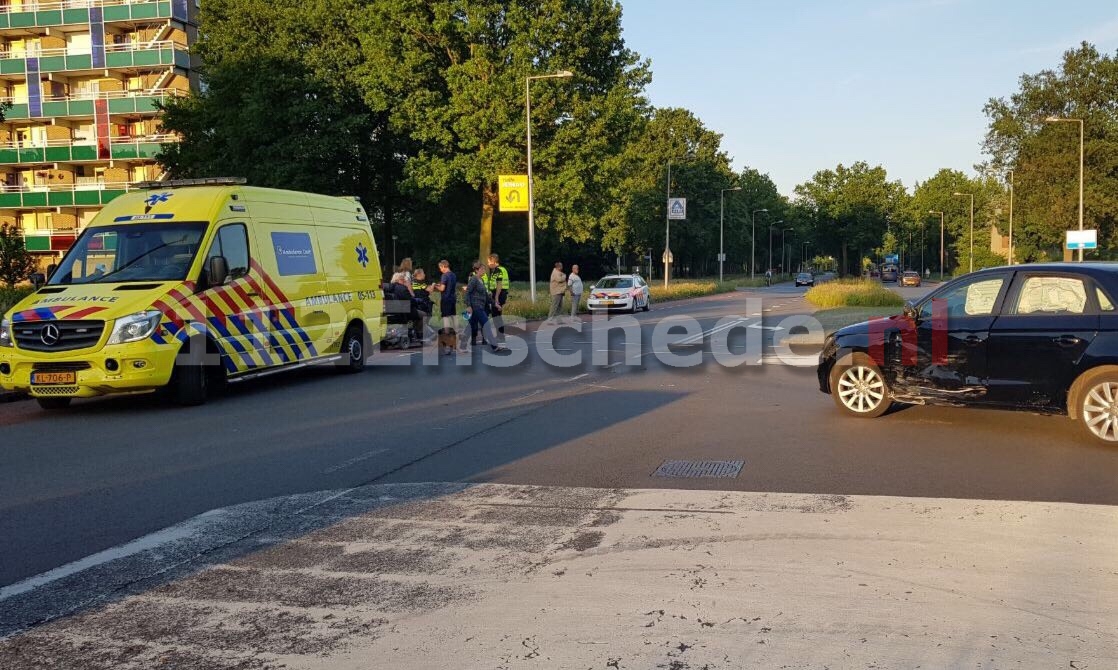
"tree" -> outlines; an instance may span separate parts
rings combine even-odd
[[[1078,227],[1079,192],[1079,160],[1078,123],[1045,123],[1048,116],[1084,119],[1085,161],[1084,228],[1099,230],[1100,254],[1113,259],[1118,248],[1118,105],[1118,55],[1100,55],[1096,48],[1084,42],[1077,48],[1065,52],[1059,68],[1021,77],[1018,91],[1007,98],[992,98],[984,108],[990,122],[984,148],[991,158],[986,166],[1002,174],[1014,170],[1015,199],[1014,254],[1016,261],[1041,260],[1058,256],[1063,248],[1065,231]]]
[[[6,287],[11,288],[17,284],[24,281],[38,269],[38,264],[34,256],[26,250],[24,238],[19,228],[8,224],[0,224],[0,280]]]
[[[962,172],[945,168],[938,171],[932,178],[917,184],[907,210],[906,220],[915,223],[917,235],[923,235],[931,252],[926,265],[939,269],[939,215],[930,211],[944,211],[945,267],[965,272],[970,270],[970,199],[954,193],[974,194],[975,211],[974,242],[974,269],[1003,264],[1008,260],[990,251],[991,229],[996,226],[1000,234],[1005,234],[1007,226],[1007,194],[997,180],[990,176],[980,179],[969,177]]]
[[[621,34],[621,6],[613,0],[547,0],[542,2],[522,0],[386,0],[367,4],[362,26],[364,61],[358,69],[360,89],[369,108],[391,114],[393,128],[417,141],[422,148],[406,165],[407,186],[437,198],[463,183],[477,192],[480,206],[480,254],[488,252],[497,205],[496,176],[526,171],[525,77],[571,70],[575,77],[563,82],[543,79],[532,86],[534,170],[538,227],[554,227],[561,239],[588,240],[619,224],[620,211],[610,203],[621,163],[615,160],[639,128],[648,69],[625,44]]]
[[[840,164],[833,170],[823,170],[816,173],[810,181],[797,186],[795,192],[800,203],[811,211],[814,222],[814,237],[822,248],[816,251],[835,250],[839,252],[840,272],[844,274],[852,270],[849,253],[852,249],[861,259],[861,252],[867,252],[880,245],[891,220],[898,223],[907,204],[907,193],[899,181],[888,181],[885,169],[879,166],[870,167],[866,162],[857,162],[849,167]]]

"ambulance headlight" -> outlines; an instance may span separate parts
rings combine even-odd
[[[148,311],[130,315],[117,320],[112,334],[108,342],[109,345],[127,343],[142,340],[151,336],[161,321],[162,313],[158,311]]]
[[[0,323],[0,347],[12,347],[13,345],[10,321],[7,319],[3,319]]]

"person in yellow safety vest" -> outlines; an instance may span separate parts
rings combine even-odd
[[[492,296],[490,313],[493,318],[497,333],[497,349],[506,349],[503,315],[503,310],[508,298],[509,276],[506,268],[500,265],[499,256],[494,252],[488,256],[487,263],[488,269],[483,278],[485,286]]]

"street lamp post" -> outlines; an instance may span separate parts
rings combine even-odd
[[[750,274],[752,280],[755,276],[755,237],[756,215],[758,213],[766,213],[769,211],[765,208],[753,210],[752,215],[751,252],[751,260],[750,264],[751,268],[751,272]]]
[[[1078,222],[1080,231],[1084,230],[1084,120],[1058,117],[1048,117],[1045,121],[1050,123],[1065,122],[1078,122],[1080,127],[1079,178],[1079,203]],[[1078,251],[1078,261],[1083,262],[1083,250],[1081,247]]]
[[[670,209],[671,165],[671,159],[669,158],[667,162],[667,179],[665,207],[666,215],[666,223],[665,248],[663,253],[664,271],[664,287],[667,288],[669,284],[671,258],[669,257],[670,249],[670,226],[671,214]]]
[[[940,280],[942,283],[944,276],[944,211],[929,210],[928,214],[938,214],[941,220],[940,231],[940,244],[939,267]]]
[[[974,197],[973,193],[954,192],[954,196],[966,197],[970,197],[970,217],[970,234],[969,273],[974,271],[973,255],[974,253]]]
[[[720,236],[719,259],[719,283],[723,283],[723,269],[725,256],[724,251],[724,197],[726,192],[731,191],[738,191],[742,190],[740,186],[726,189],[721,189],[720,198]]]
[[[785,237],[787,231],[792,230],[791,228],[783,228],[782,231],[781,260],[781,268],[782,274],[787,272],[787,266],[791,264],[791,253],[788,253],[788,262],[786,266],[785,262],[786,244]]]
[[[772,244],[772,234],[774,226],[778,225],[783,223],[783,220],[770,223],[769,228],[768,263],[767,271],[771,271],[773,269]]]
[[[396,242],[399,236],[396,235],[392,235],[392,246],[393,268],[394,273],[397,265]]]
[[[1014,170],[1008,170],[1009,184],[1009,235],[1008,264],[1013,266],[1014,262],[1013,225],[1014,201]]]
[[[528,202],[529,200],[528,221],[529,254],[530,298],[534,304],[536,298],[536,272],[534,226],[534,194],[532,160],[530,85],[533,80],[559,78],[572,78],[574,73],[564,70],[556,73],[544,75],[534,75],[526,77],[525,92],[527,152]]]

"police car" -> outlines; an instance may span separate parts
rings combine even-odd
[[[613,309],[635,312],[639,309],[645,311],[650,310],[650,290],[646,282],[638,275],[609,275],[599,280],[590,290],[587,302],[588,308],[592,311],[607,311]]]

